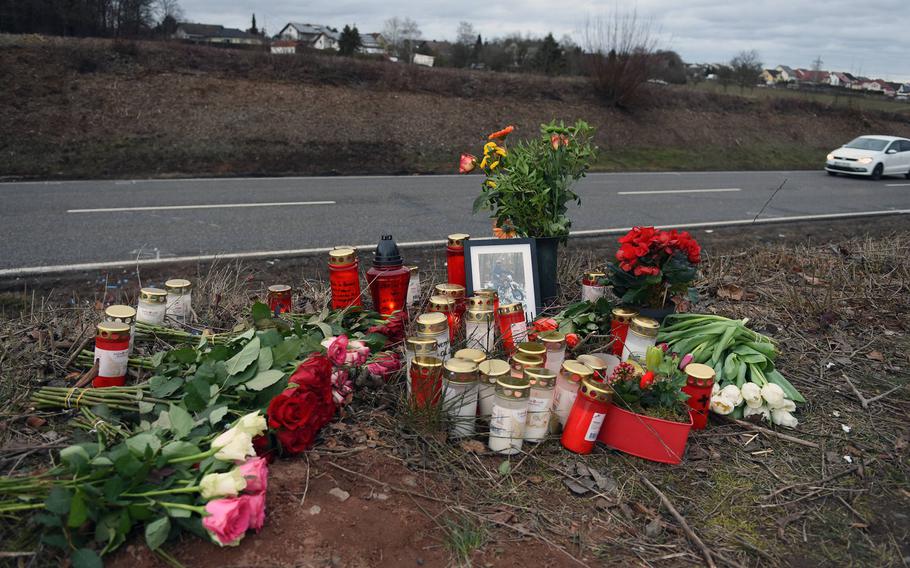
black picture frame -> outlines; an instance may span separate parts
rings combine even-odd
[[[519,301],[524,305],[527,321],[532,321],[542,308],[538,275],[536,240],[531,238],[514,238],[510,239],[472,239],[466,240],[464,253],[465,267],[466,293],[468,297],[472,296],[475,289],[485,288],[483,279],[487,276],[480,265],[480,256],[498,253],[505,254],[522,253],[522,262],[523,272],[519,289],[515,289],[511,287],[507,290],[503,290],[506,282],[500,282],[498,286],[492,286],[500,296],[500,305],[511,303],[512,300]],[[510,294],[518,295],[522,293],[524,297],[521,301],[514,298]],[[532,284],[528,290],[528,283]],[[526,274],[529,269],[531,274]]]

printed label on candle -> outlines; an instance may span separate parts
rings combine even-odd
[[[137,308],[137,314],[136,321],[151,324],[160,324],[164,322],[165,310],[163,309],[152,309],[139,305]]]
[[[582,300],[587,301],[595,301],[601,297],[605,295],[605,287],[600,286],[582,285]]]
[[[510,326],[513,342],[516,344],[527,341],[527,325],[525,321],[514,323]]]
[[[585,441],[595,441],[598,435],[605,418],[605,413],[594,413],[586,434],[584,437]]]
[[[107,377],[119,377],[125,375],[127,371],[129,349],[115,350],[105,350],[96,348],[94,358],[99,365],[98,376]]]
[[[554,398],[553,409],[558,418],[561,425],[565,426],[566,422],[577,397],[577,390],[570,390],[562,389],[557,387],[554,391]]]
[[[527,418],[527,409],[510,409],[497,405],[493,405],[490,429],[490,437],[494,438],[519,440],[523,438],[524,428]]]

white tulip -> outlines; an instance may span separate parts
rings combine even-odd
[[[793,400],[785,399],[782,405],[777,410],[782,410],[793,413],[796,409],[796,404]]]
[[[764,419],[770,421],[771,419],[771,410],[765,405],[761,404],[757,407],[751,406],[747,400],[747,404],[744,409],[744,418],[754,415],[759,415]]]
[[[711,398],[710,410],[718,414],[725,415],[730,414],[734,410],[735,406],[730,400],[722,396],[715,396]]]
[[[258,410],[240,418],[235,425],[234,428],[247,433],[254,437],[261,435],[267,428],[265,416],[264,418]]]
[[[209,500],[214,498],[225,497],[233,497],[238,495],[246,486],[246,481],[242,473],[239,469],[235,469],[227,473],[216,473],[205,475],[200,482],[201,495],[203,499]]]
[[[749,408],[758,408],[762,406],[761,389],[756,383],[748,382],[743,385],[741,390],[741,394]]]
[[[798,420],[787,411],[782,409],[772,409],[771,414],[771,419],[774,424],[780,425],[792,428],[795,428],[798,424]]]
[[[724,387],[720,390],[719,396],[724,398],[731,402],[734,407],[739,406],[743,401],[743,396],[740,390],[736,385],[731,384]]]
[[[769,383],[761,388],[761,394],[771,409],[778,409],[782,407],[784,403],[785,395],[783,389],[778,385],[773,383]]]
[[[252,443],[252,435],[232,428],[220,436],[213,443],[213,447],[220,449],[213,455],[217,460],[235,462],[244,461],[247,457],[255,455],[255,450]],[[219,445],[219,441],[223,441],[223,437],[228,441],[223,445]],[[229,438],[225,438],[229,433],[234,435]]]

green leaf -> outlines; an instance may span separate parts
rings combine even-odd
[[[260,302],[255,302],[251,308],[251,315],[254,322],[258,321],[272,318],[272,313],[267,304]]]
[[[315,322],[315,324],[323,334],[324,338],[328,338],[333,336],[332,327],[327,324],[323,322]]]
[[[255,337],[246,344],[242,350],[230,359],[226,361],[226,369],[229,376],[237,374],[244,370],[254,361],[258,359],[260,350],[260,341],[258,337]]]
[[[273,360],[272,367],[279,368],[285,364],[298,358],[303,343],[301,339],[297,337],[290,337],[278,345],[273,348]]]
[[[78,445],[73,445],[67,447],[60,451],[60,456],[63,463],[73,470],[78,471],[86,466],[90,458],[90,457],[86,449]]]
[[[140,401],[138,404],[139,414],[146,414],[150,413],[154,410],[155,404],[150,402]]]
[[[506,460],[501,462],[498,469],[500,475],[505,476],[509,475],[511,472],[511,465],[510,461]]]
[[[165,510],[169,516],[175,518],[188,518],[192,516],[192,512],[188,510],[178,508],[170,507]]]
[[[88,510],[82,491],[76,490],[70,503],[69,515],[67,522],[67,526],[71,528],[77,528],[83,525],[88,518]]]
[[[175,377],[168,377],[157,375],[152,377],[149,381],[152,395],[158,398],[165,398],[171,395],[175,392],[180,389],[184,382],[181,378]]]
[[[190,432],[194,425],[194,421],[191,415],[183,408],[176,405],[170,404],[168,413],[171,425],[171,429],[174,434],[175,438],[185,438]]]
[[[153,434],[149,433],[140,433],[126,440],[125,443],[131,452],[136,456],[141,457],[145,455],[148,448],[154,453],[158,451],[161,446],[161,442],[159,438]]]
[[[167,355],[167,351],[161,350],[163,351],[159,351],[152,355],[151,360],[152,365],[156,368],[162,364],[164,357]]]
[[[228,411],[228,405],[213,407],[209,412],[208,418],[210,422],[213,426],[222,420],[226,415]]]
[[[258,368],[261,372],[272,368],[273,358],[272,351],[271,347],[266,346],[261,348],[258,359]]]
[[[83,548],[77,550],[71,554],[70,558],[73,568],[103,568],[103,563],[99,555],[94,550]]]
[[[249,390],[256,391],[260,391],[276,383],[284,377],[284,373],[279,370],[270,370],[261,372],[245,384],[245,387]]]
[[[170,352],[168,359],[183,364],[190,364],[196,361],[197,351],[191,347],[185,347],[183,348],[177,349]]]
[[[123,479],[118,476],[110,476],[105,482],[102,488],[103,494],[108,501],[115,502],[123,491],[124,487]]]
[[[279,344],[283,341],[282,335],[275,329],[269,329],[269,330],[258,332],[257,335],[260,339],[260,343],[261,347],[272,347]]]
[[[168,460],[194,455],[200,453],[200,450],[198,446],[189,442],[180,440],[167,443],[162,449],[162,456]]]
[[[57,486],[52,489],[45,501],[45,507],[53,513],[60,515],[67,513],[70,508],[70,504],[73,497],[71,491],[65,488]]]
[[[165,516],[145,525],[145,539],[148,546],[151,550],[156,550],[166,541],[170,531],[171,526],[169,517]]]

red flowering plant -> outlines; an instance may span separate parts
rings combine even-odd
[[[645,369],[631,362],[620,363],[606,381],[613,390],[613,403],[626,410],[654,417],[684,422],[688,420],[687,394],[682,391],[688,377],[680,368],[681,358],[676,354],[667,355],[661,347],[650,347],[646,356]]]
[[[610,281],[614,292],[625,304],[642,307],[661,308],[672,302],[679,311],[684,311],[698,298],[691,284],[697,276],[697,266],[700,262],[701,247],[688,232],[666,231],[657,230],[653,227],[635,227],[619,240],[620,247],[616,254],[616,263],[608,265]]]

